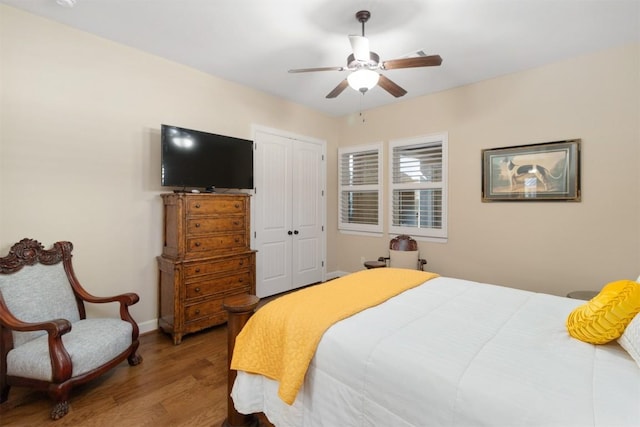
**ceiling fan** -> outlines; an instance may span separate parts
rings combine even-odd
[[[352,47],[353,53],[348,56],[346,66],[291,69],[288,73],[297,73],[323,71],[350,71],[350,74],[329,93],[325,98],[334,98],[341,94],[348,85],[364,94],[377,84],[396,98],[405,95],[407,91],[376,70],[386,70],[432,66],[439,66],[442,62],[442,58],[438,55],[424,56],[394,59],[381,62],[378,54],[369,50],[369,41],[365,36],[365,24],[371,16],[370,11],[362,10],[355,14],[356,19],[362,24],[362,36],[350,35],[349,39]]]

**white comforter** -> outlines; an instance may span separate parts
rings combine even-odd
[[[565,329],[566,316],[581,301],[449,278],[437,278],[395,297],[381,305],[364,311],[333,326],[324,334],[307,374],[303,388],[292,406],[288,406],[277,397],[277,382],[239,371],[232,395],[236,409],[243,413],[263,412],[277,427],[298,426],[480,426],[640,426],[640,369],[622,348],[615,343],[598,347],[570,338]]]

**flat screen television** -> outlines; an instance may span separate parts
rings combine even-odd
[[[168,187],[203,188],[207,191],[213,191],[217,188],[236,189],[253,189],[253,141],[162,124],[161,129],[161,184]]]

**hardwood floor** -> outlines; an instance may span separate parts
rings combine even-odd
[[[226,324],[184,337],[181,345],[174,346],[169,335],[159,332],[151,332],[142,336],[139,352],[144,361],[139,365],[131,368],[125,361],[104,376],[71,390],[69,414],[57,421],[50,420],[51,401],[46,394],[19,387],[12,387],[7,401],[0,406],[0,426],[39,426],[43,425],[68,426],[220,426],[226,416],[226,391],[227,369]]]

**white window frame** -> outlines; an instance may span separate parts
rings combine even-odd
[[[431,134],[410,138],[389,141],[389,187],[388,192],[389,208],[388,212],[389,222],[389,232],[393,234],[407,234],[420,240],[446,243],[448,236],[448,133],[443,133]],[[394,200],[393,198],[394,190],[400,190],[404,189],[409,190],[433,189],[440,188],[442,192],[442,203],[441,224],[441,228],[430,228],[417,226],[413,227],[393,225],[394,211]],[[442,148],[442,182],[434,182],[394,183],[394,148],[427,145],[440,144]]]
[[[372,144],[344,147],[338,148],[338,184],[339,188],[338,197],[338,227],[341,232],[360,234],[382,234],[383,228],[383,148],[382,142]],[[378,195],[378,213],[377,224],[360,224],[347,222],[343,221],[343,199],[342,194],[346,191],[375,191]],[[343,156],[356,153],[372,152],[377,150],[378,160],[377,165],[378,171],[377,184],[359,185],[348,185],[342,182],[342,178]]]

